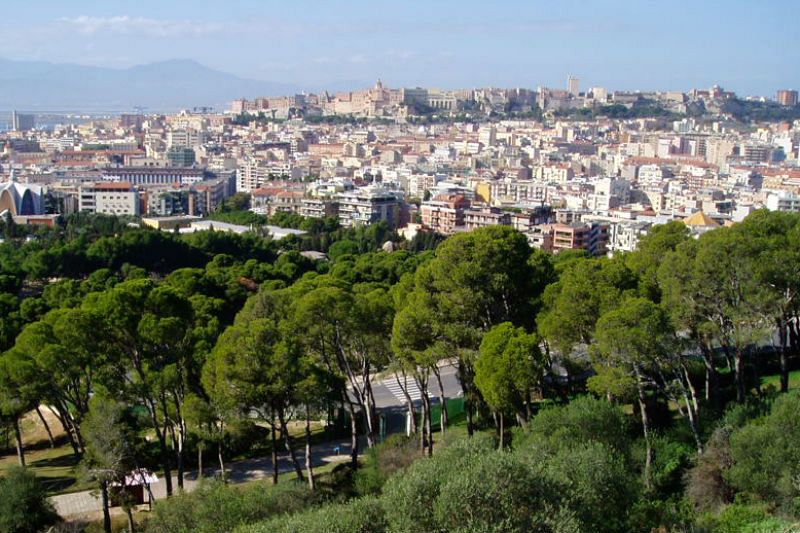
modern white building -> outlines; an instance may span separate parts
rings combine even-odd
[[[79,189],[79,210],[88,212],[115,215],[125,215],[138,216],[140,212],[140,202],[138,192],[127,182],[96,182],[82,184]]]
[[[12,216],[25,215],[35,215],[44,213],[44,201],[43,197],[45,190],[42,186],[27,184],[22,184],[15,181],[0,183],[0,214],[9,211]]]

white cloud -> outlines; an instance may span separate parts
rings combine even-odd
[[[103,33],[122,34],[128,35],[135,34],[156,37],[197,36],[207,36],[213,34],[224,33],[232,29],[222,24],[210,22],[165,20],[142,17],[132,17],[127,15],[107,17],[99,17],[82,15],[77,17],[58,19],[57,23],[85,35],[95,35]]]

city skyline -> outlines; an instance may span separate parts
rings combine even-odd
[[[564,2],[554,11],[542,2],[508,2],[488,7],[477,2],[439,2],[435,5],[350,2],[276,4],[243,0],[201,7],[185,1],[102,4],[94,1],[65,5],[46,0],[32,6],[10,5],[0,26],[0,57],[15,60],[32,60],[121,68],[173,59],[192,59],[212,68],[250,79],[290,83],[309,91],[331,88],[358,88],[380,77],[389,87],[438,86],[444,88],[491,86],[517,87],[564,86],[569,75],[580,77],[582,88],[597,86],[628,90],[685,90],[718,84],[744,95],[773,95],[777,89],[800,87],[800,76],[787,67],[800,59],[797,38],[791,24],[798,7],[787,0],[771,0],[757,5],[746,2],[673,3],[671,11],[643,2]]]

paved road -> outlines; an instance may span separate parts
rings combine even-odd
[[[99,495],[89,491],[54,496],[50,499],[59,515],[64,518],[97,513],[103,510]],[[230,482],[239,483],[272,477],[272,465],[271,458],[261,458],[235,462],[225,465]],[[312,449],[312,458],[315,466],[319,466],[334,462],[346,461],[349,457],[350,448],[349,440],[316,445]],[[279,471],[283,473],[293,471],[293,467],[287,453],[279,456]],[[151,486],[155,499],[166,499],[166,488],[163,480]],[[184,488],[189,492],[197,486],[197,472],[191,472],[184,477]],[[212,477],[220,473],[218,468],[203,469],[205,476]],[[304,457],[302,449],[298,447],[297,454],[304,466]],[[173,477],[173,486],[177,488],[177,480]],[[338,446],[340,454],[335,453]]]

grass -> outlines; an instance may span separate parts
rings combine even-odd
[[[60,494],[80,491],[92,488],[88,482],[81,482],[77,473],[78,462],[74,455],[70,446],[65,443],[60,443],[54,448],[39,445],[35,448],[26,448],[26,463],[28,467],[43,483],[50,494]],[[13,452],[0,458],[0,476],[5,471],[18,465],[17,455]]]
[[[773,374],[775,375],[764,376],[761,378],[761,382],[762,386],[772,385],[779,389],[780,385],[780,374]],[[789,388],[791,389],[800,388],[800,370],[796,370],[789,373]]]

